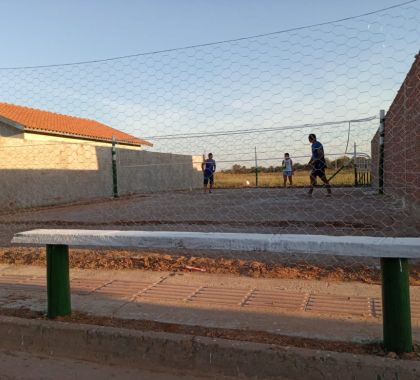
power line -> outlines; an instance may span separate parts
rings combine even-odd
[[[282,126],[278,127],[262,128],[257,128],[237,130],[233,130],[208,132],[201,132],[185,134],[175,134],[161,135],[149,136],[143,138],[149,140],[174,140],[178,139],[199,138],[203,138],[219,136],[236,135],[271,132],[280,130],[299,129],[329,126],[347,123],[359,123],[371,121],[377,119],[377,116],[369,116],[369,117],[358,119],[335,121],[330,121],[319,123],[311,123],[296,125]]]
[[[226,160],[217,160],[217,163],[228,163],[249,162],[254,162],[255,158],[253,157],[248,159]],[[258,157],[258,161],[275,161],[282,162],[280,161],[284,159],[284,156],[273,157],[271,156],[269,157]],[[342,157],[346,157],[347,156],[342,154],[344,153],[329,153],[326,157],[330,157],[332,156],[340,158]],[[298,155],[291,157],[294,159],[308,158],[312,156],[310,154],[308,155]],[[366,153],[360,152],[361,154],[365,154]]]
[[[135,164],[124,164],[124,162],[119,162],[120,167],[123,168],[149,167],[163,166],[184,165],[190,166],[192,162],[179,161],[174,160],[164,163],[157,163]],[[241,159],[221,160],[217,160],[217,164],[228,163],[237,163],[254,162],[255,158],[253,157],[248,159]],[[263,162],[268,161],[273,161],[280,162],[285,158],[282,156],[274,157],[271,156],[267,157],[259,157],[258,159]],[[326,157],[339,157],[337,158],[348,157],[342,153],[329,153]],[[293,159],[309,158],[312,155],[293,155]],[[367,153],[359,152],[358,155],[365,155],[369,158],[370,157]],[[203,162],[201,161],[192,161],[193,164],[200,164]],[[249,155],[254,154],[254,152],[250,152]]]
[[[32,66],[10,67],[6,67],[0,68],[0,70],[19,70],[34,69],[55,67],[59,67],[80,65],[106,62],[137,57],[178,51],[218,45],[227,43],[236,42],[259,38],[307,29],[351,20],[366,16],[380,13],[389,10],[401,7],[419,1],[417,0],[410,0],[408,1],[384,8],[369,12],[357,15],[329,21],[281,30],[277,31],[232,39],[223,40],[219,41],[174,48],[147,52],[102,59],[56,64]]]

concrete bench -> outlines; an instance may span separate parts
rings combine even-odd
[[[69,315],[71,312],[68,246],[123,247],[146,249],[220,250],[228,250],[248,252],[253,251],[265,252],[274,255],[289,253],[307,255],[327,255],[355,257],[371,257],[380,259],[382,275],[382,299],[384,344],[387,351],[408,352],[412,351],[412,343],[408,259],[420,259],[420,238],[397,238],[284,234],[223,233],[146,231],[123,231],[39,229],[16,234],[11,242],[20,244],[47,245],[47,272],[48,316],[52,318],[58,316]]]

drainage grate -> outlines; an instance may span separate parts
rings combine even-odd
[[[231,288],[209,287],[205,286],[198,290],[195,294],[189,298],[188,302],[197,303],[220,304],[226,305],[239,306],[243,303],[244,299],[249,293],[250,289],[237,289]]]
[[[147,289],[137,296],[138,299],[151,299],[158,300],[162,299],[164,300],[183,301],[196,291],[197,286],[183,285],[177,285],[161,283],[158,283]]]
[[[306,305],[306,311],[309,311],[317,313],[321,313],[344,314],[362,316],[371,316],[372,314],[369,298],[365,297],[340,296],[336,295],[332,295],[312,294],[309,299]]]
[[[25,282],[32,278],[32,276],[16,275],[1,275],[0,278],[0,286],[6,285],[8,284],[13,285],[13,284]]]
[[[32,291],[36,292],[45,291],[46,285],[46,279],[42,277],[38,277],[21,275],[6,275],[4,276],[0,276],[0,289],[6,289],[16,291]]]
[[[305,303],[306,294],[299,292],[295,292],[282,290],[255,290],[244,304],[245,307],[273,307],[279,309],[298,310],[302,310],[303,306]]]
[[[109,295],[114,296],[118,298],[129,298],[133,297],[140,292],[150,286],[154,283],[143,281],[137,282],[131,281],[127,281],[115,280],[107,284],[94,291],[94,294],[103,295]]]
[[[91,279],[83,279],[73,278],[75,279],[71,279],[70,284],[71,289],[73,293],[80,295],[84,295],[92,292],[101,287],[102,287],[107,284],[107,280]]]

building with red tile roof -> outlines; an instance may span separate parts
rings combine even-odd
[[[153,144],[149,142],[118,130],[94,120],[61,114],[7,103],[0,103],[0,121],[5,124],[27,134],[44,136],[47,140],[48,136],[98,142],[111,142],[114,136],[119,145],[138,147],[145,146],[152,146]]]

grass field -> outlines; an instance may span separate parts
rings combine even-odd
[[[215,188],[230,188],[251,187],[255,187],[256,183],[256,178],[255,173],[245,174],[237,174],[217,172],[215,176]],[[258,173],[258,185],[261,187],[274,187],[283,186],[283,177],[282,173]],[[332,179],[331,184],[334,185],[354,185],[354,172],[351,168],[340,172]],[[309,186],[309,171],[296,171],[293,176],[293,184],[297,186]],[[326,172],[328,178],[336,171],[328,168]],[[318,184],[322,183],[318,178]],[[247,183],[248,180],[249,186]]]

